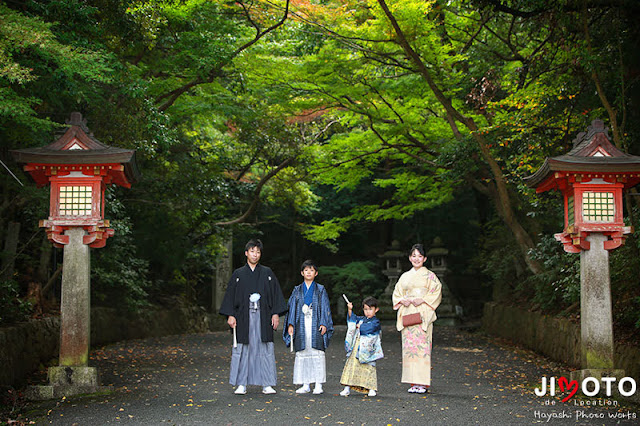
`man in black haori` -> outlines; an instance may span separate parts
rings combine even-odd
[[[276,366],[273,343],[273,335],[279,324],[279,317],[288,310],[278,279],[270,268],[259,264],[263,246],[261,241],[252,239],[245,246],[246,265],[235,270],[231,276],[219,313],[228,317],[227,323],[233,329],[235,337],[230,369],[230,385],[237,386],[235,394],[246,394],[248,384],[262,386],[262,393],[271,394],[276,392],[273,387],[277,382]]]

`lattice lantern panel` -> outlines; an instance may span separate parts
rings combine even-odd
[[[586,222],[591,222],[610,223],[615,221],[615,209],[614,194],[611,192],[593,192],[589,191],[583,193],[582,208],[583,220]]]
[[[62,177],[52,179],[52,187],[50,213],[50,219],[68,221],[76,221],[102,219],[103,195],[102,184],[99,178]]]

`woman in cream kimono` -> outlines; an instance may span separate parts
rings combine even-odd
[[[437,318],[435,311],[441,300],[441,283],[435,274],[422,265],[426,260],[424,248],[421,244],[415,244],[411,249],[409,259],[413,267],[399,278],[392,295],[393,309],[398,311],[397,316],[397,330],[401,332],[403,365],[401,382],[411,384],[408,393],[425,393],[431,382],[431,356],[433,323]],[[403,316],[416,313],[421,315],[421,323],[404,327],[403,322]]]

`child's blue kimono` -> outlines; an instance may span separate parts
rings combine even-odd
[[[305,316],[303,312],[303,305],[307,304],[311,306],[312,314],[312,325],[311,329],[313,333],[311,337],[312,348],[323,351],[328,347],[334,330],[330,307],[329,297],[324,286],[314,281],[309,289],[310,293],[306,295],[309,300],[305,304],[305,284],[303,283],[295,287],[288,302],[288,311],[284,320],[283,335],[283,340],[288,347],[291,341],[291,337],[288,333],[288,326],[293,325],[295,330],[294,339],[294,348],[296,352],[304,350],[306,346],[305,325]],[[319,328],[322,325],[326,327],[326,333],[322,335]]]
[[[345,340],[345,349],[348,357],[349,357],[359,336],[359,347],[357,348],[356,357],[360,363],[366,363],[375,365],[375,361],[384,357],[381,345],[381,324],[377,317],[368,318],[364,316],[356,316],[353,312],[347,319],[347,330]],[[355,327],[359,324],[359,328]]]

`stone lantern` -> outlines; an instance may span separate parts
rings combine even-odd
[[[396,283],[403,271],[401,264],[401,260],[406,256],[400,249],[400,241],[394,240],[388,250],[378,257],[384,260],[385,264],[385,269],[381,271],[388,279],[388,283],[383,294],[390,296],[393,292]]]
[[[112,184],[129,187],[138,180],[139,175],[135,164],[135,151],[107,146],[98,141],[90,132],[80,113],[74,112],[67,123],[69,127],[61,137],[48,146],[10,151],[13,156],[39,187],[50,185],[50,210],[48,219],[40,221],[40,226],[45,228],[48,238],[57,247],[63,247],[63,267],[61,305],[61,327],[59,366],[49,368],[49,386],[40,387],[32,396],[39,398],[50,398],[76,394],[94,392],[98,385],[96,368],[88,367],[90,340],[90,260],[89,247],[97,248],[104,247],[107,239],[115,233],[109,226],[109,221],[104,219],[105,195],[105,186]]]
[[[424,265],[438,276],[442,286],[442,299],[437,311],[438,317],[435,323],[437,325],[443,325],[454,326],[459,324],[462,313],[462,308],[457,299],[450,290],[445,278],[450,272],[447,266],[447,259],[450,251],[445,247],[440,237],[435,237],[430,248],[426,253],[428,265]]]
[[[406,258],[406,254],[400,250],[400,242],[397,240],[393,240],[390,247],[382,254],[377,256],[384,261],[384,268],[381,272],[388,280],[379,303],[380,312],[376,315],[383,320],[395,318],[396,312],[393,310],[391,301],[395,285],[403,272],[402,264],[401,260]],[[344,309],[344,304],[338,304],[339,314],[342,314],[339,309]]]
[[[429,263],[428,268],[437,274],[442,281],[441,275],[445,274],[449,271],[447,265],[447,258],[450,251],[444,247],[441,237],[435,237],[433,241],[432,245],[426,254]]]
[[[611,143],[604,124],[601,120],[594,120],[587,130],[577,136],[569,153],[557,157],[547,158],[541,168],[525,180],[528,186],[536,188],[538,193],[554,189],[561,191],[564,201],[564,231],[554,235],[563,245],[566,252],[580,254],[581,268],[581,361],[583,370],[574,373],[572,377],[580,380],[586,377],[623,376],[622,370],[614,370],[614,352],[608,252],[624,244],[626,235],[633,232],[632,228],[624,225],[622,196],[623,190],[634,186],[640,182],[640,157],[627,154],[619,150]]]

